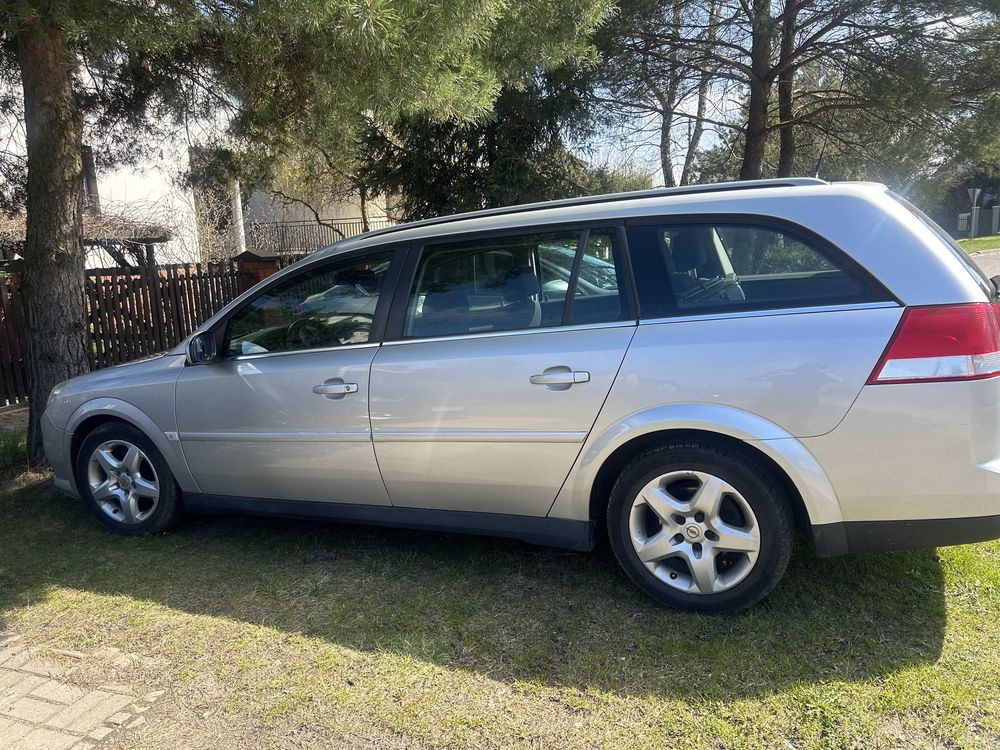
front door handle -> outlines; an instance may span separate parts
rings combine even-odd
[[[585,383],[590,381],[590,373],[585,371],[553,371],[530,376],[530,381],[532,384],[549,386],[556,385],[562,385],[567,386],[580,383]]]
[[[357,383],[348,383],[341,381],[328,381],[322,384],[317,385],[312,388],[313,393],[324,396],[327,398],[341,398],[348,394],[355,393],[360,389]]]

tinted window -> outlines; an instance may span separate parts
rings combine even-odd
[[[367,342],[383,280],[392,256],[392,252],[382,252],[344,262],[325,264],[294,276],[265,291],[231,318],[227,327],[224,350],[230,356],[333,347]]]
[[[612,230],[595,230],[588,233],[589,238],[578,260],[583,231],[550,232],[510,237],[494,237],[454,243],[429,245],[422,252],[409,298],[404,333],[406,337],[426,337],[556,326],[568,322],[601,322],[618,320],[622,314],[617,269],[619,261]],[[567,297],[575,302],[567,312]]]
[[[567,312],[567,322],[575,324],[604,322],[620,320],[627,316],[619,284],[617,269],[619,253],[617,234],[614,230],[590,230],[581,255],[574,296]]]
[[[631,227],[629,231],[630,252],[633,259],[642,315],[648,318],[688,311],[701,312],[776,308],[861,302],[872,299],[870,288],[828,254],[795,234],[769,227],[726,223],[713,224],[687,224]]]

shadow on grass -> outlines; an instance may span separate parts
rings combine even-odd
[[[102,531],[78,502],[61,496],[41,481],[0,494],[0,611],[43,598],[51,586],[151,600],[177,610],[266,625],[359,650],[381,650],[507,680],[522,680],[630,695],[650,694],[721,700],[763,695],[801,684],[862,680],[937,660],[941,650],[945,623],[942,569],[932,551],[817,560],[805,546],[798,548],[784,580],[765,602],[738,616],[700,616],[661,609],[627,583],[606,545],[591,554],[566,553],[504,540],[314,523],[236,518],[190,518],[174,534],[136,539],[121,538]]]

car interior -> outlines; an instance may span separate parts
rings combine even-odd
[[[569,235],[510,238],[427,248],[411,293],[404,335],[418,338],[554,326],[562,323],[579,233]],[[571,323],[614,321],[620,319],[623,310],[612,261],[600,261],[610,282],[603,287],[580,277],[575,285]]]
[[[815,249],[789,234],[771,228],[735,225],[686,224],[674,226],[636,226],[629,229],[631,259],[640,285],[644,316],[668,315],[677,310],[704,309],[708,311],[742,307],[750,309],[779,303],[786,307],[798,300],[814,305],[818,301],[844,302],[865,296],[865,290],[856,278]],[[648,287],[658,278],[668,278],[671,283],[652,292]]]

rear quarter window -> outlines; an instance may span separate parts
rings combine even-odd
[[[760,310],[859,303],[888,298],[888,294],[877,288],[860,268],[820,242],[795,231],[765,224],[721,221],[632,226],[628,230],[630,254],[633,262],[641,313],[644,318],[716,312]]]

